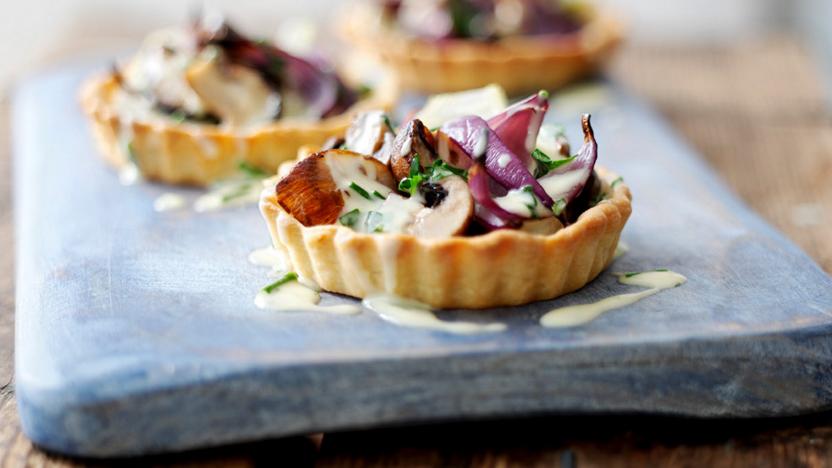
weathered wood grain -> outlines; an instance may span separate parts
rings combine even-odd
[[[823,107],[822,89],[809,57],[791,40],[780,38],[723,49],[630,48],[624,51],[614,65],[612,74],[653,103],[667,116],[679,132],[697,148],[746,202],[798,243],[829,272],[832,268],[832,170],[832,113]],[[326,435],[320,445],[304,437],[140,460],[123,461],[130,465],[245,466],[260,464],[308,465],[315,461],[322,466],[655,466],[827,466],[832,458],[832,414],[773,421],[698,421],[658,418],[589,418],[557,417]],[[34,449],[20,431],[12,391],[14,285],[8,132],[8,101],[0,102],[0,466],[76,466],[90,461],[74,462]]]

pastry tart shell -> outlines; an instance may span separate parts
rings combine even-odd
[[[94,138],[100,152],[107,161],[117,167],[125,167],[131,160],[128,142],[132,151],[132,158],[144,178],[174,184],[204,186],[235,174],[243,161],[268,173],[274,173],[282,162],[296,158],[300,146],[312,144],[321,145],[330,137],[343,135],[349,126],[354,115],[365,110],[376,109],[389,110],[395,101],[395,90],[390,86],[380,88],[370,98],[359,101],[344,113],[315,122],[280,121],[246,130],[209,124],[189,123],[178,123],[162,117],[145,121],[128,119],[118,113],[113,104],[119,86],[114,75],[108,74],[89,79],[82,87],[80,96],[81,106],[90,119]]]
[[[600,14],[591,9],[586,12],[587,19],[580,31],[564,37],[524,36],[506,38],[493,42],[469,40],[447,40],[440,42],[408,36],[388,26],[366,27],[374,22],[366,16],[375,13],[370,10],[358,10],[348,17],[344,32],[347,38],[378,58],[393,71],[401,88],[426,93],[450,92],[482,87],[492,83],[499,84],[511,95],[543,89],[554,90],[595,71],[621,42],[623,34],[623,25],[612,17]]]
[[[497,230],[482,236],[427,239],[404,234],[364,234],[340,225],[304,226],[278,205],[273,189],[265,190],[259,204],[275,247],[282,251],[297,274],[315,281],[323,290],[361,298],[374,294],[385,293],[416,300],[437,308],[467,308],[474,309],[519,305],[553,298],[579,289],[597,276],[612,262],[621,232],[631,212],[631,195],[628,187],[622,183],[610,186],[616,175],[598,167],[598,174],[605,181],[606,199],[582,213],[575,223],[549,236],[536,235],[517,230]]]

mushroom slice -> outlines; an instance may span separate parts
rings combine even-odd
[[[420,164],[423,168],[432,164],[438,157],[436,151],[436,143],[433,135],[419,119],[413,119],[398,134],[389,149],[389,165],[397,181],[409,176],[411,165],[414,157],[418,155]]]
[[[449,176],[432,185],[439,185],[446,195],[438,197],[438,202],[434,207],[421,209],[417,214],[409,231],[418,237],[433,238],[443,238],[463,234],[473,216],[474,203],[466,182],[459,176]],[[429,190],[439,191],[434,186]]]
[[[436,147],[439,158],[451,166],[467,170],[471,168],[474,164],[474,160],[472,158],[458,142],[452,138],[446,133],[441,130],[437,130],[435,134]]]
[[[186,71],[185,76],[192,89],[197,93],[208,111],[220,117],[222,121],[234,125],[243,125],[258,122],[272,121],[280,112],[280,98],[264,82],[257,72],[238,65],[222,64],[215,58],[205,58],[201,56],[193,61]]]
[[[520,230],[533,234],[542,235],[551,235],[563,228],[563,224],[555,217],[546,217],[546,218],[527,220],[522,223]]]
[[[387,167],[374,159],[347,150],[329,150],[311,155],[295,164],[289,173],[279,181],[276,187],[277,200],[281,207],[306,226],[336,223],[346,203],[346,197],[359,196],[349,191],[350,184],[355,184],[365,187],[369,190],[384,190],[388,194],[395,185]]]
[[[360,113],[353,120],[345,136],[345,144],[347,149],[365,155],[373,155],[381,149],[385,141],[385,135],[394,132],[389,123],[389,119],[384,112],[379,110]]]

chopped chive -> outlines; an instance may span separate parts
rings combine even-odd
[[[383,232],[384,227],[383,225],[384,217],[382,213],[375,211],[368,211],[365,221],[365,225],[368,232]]]
[[[385,196],[376,190],[375,189],[372,193],[372,195],[382,200],[385,200],[386,198]]]
[[[132,140],[126,144],[128,158],[132,163],[137,164],[137,159]]]
[[[387,115],[383,115],[383,117],[382,117],[385,124],[391,132],[396,133],[395,129],[393,126],[391,121]]]
[[[350,188],[366,199],[371,199],[370,194],[367,190],[363,188],[354,182],[351,182],[349,186]]]
[[[222,203],[227,203],[237,198],[239,198],[248,194],[252,186],[250,183],[245,183],[237,186],[231,191],[223,195],[221,199]]]
[[[552,207],[552,210],[555,215],[556,216],[560,216],[563,212],[566,207],[567,204],[565,199],[561,198],[556,201],[555,202]]]
[[[658,268],[653,271],[660,272],[666,272],[670,271],[666,268]]]
[[[428,178],[431,182],[435,182],[451,175],[456,175],[461,177],[467,181],[467,171],[451,166],[438,158],[432,165],[428,167]]]
[[[265,172],[259,168],[256,167],[245,161],[241,161],[238,165],[238,169],[249,177],[254,178],[261,178],[267,175]]]
[[[577,156],[571,156],[567,158],[559,159],[551,159],[548,155],[538,148],[535,148],[530,156],[537,161],[537,168],[535,172],[535,177],[538,178],[564,165],[571,163]]]
[[[615,179],[610,183],[611,188],[615,188],[618,184],[623,182],[623,177],[619,177]]]
[[[268,294],[271,294],[275,290],[281,286],[289,282],[294,281],[298,279],[298,275],[294,272],[287,272],[284,276],[272,283],[262,288],[262,291]]]
[[[357,222],[360,215],[359,209],[354,209],[344,214],[339,217],[339,222],[343,225],[350,227],[354,226]]]
[[[538,96],[544,99],[548,99],[549,97],[549,92],[546,90],[541,90],[538,92]]]
[[[369,85],[365,83],[359,85],[356,89],[356,93],[357,93],[359,97],[364,98],[372,94],[373,92],[373,88]]]
[[[640,274],[644,272],[626,272],[622,274],[625,278],[629,278]]]

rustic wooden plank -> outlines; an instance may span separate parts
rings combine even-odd
[[[617,77],[657,106],[714,166],[742,198],[812,255],[828,271],[832,271],[832,223],[830,219],[832,159],[832,116],[822,107],[821,88],[808,58],[793,41],[772,41],[723,49],[632,48],[625,51],[612,69]],[[688,421],[608,419],[588,423],[582,418],[551,418],[538,425],[525,421],[475,424],[326,435],[318,462],[325,466],[409,466],[420,465],[535,466],[571,465],[592,466],[782,466],[786,465],[825,466],[832,460],[832,414],[768,424],[735,422],[704,424]],[[34,449],[21,433],[11,391],[13,282],[8,145],[0,145],[0,306],[0,466],[82,466]],[[292,451],[277,441],[144,460],[156,464],[194,465],[275,463]],[[0,104],[0,141],[8,141],[7,101]],[[811,205],[796,217],[794,206]]]

